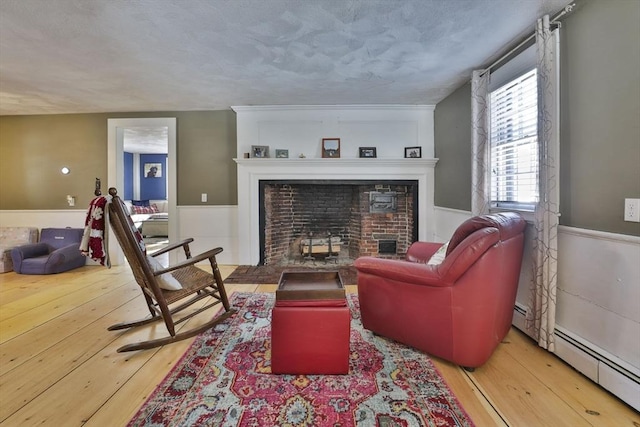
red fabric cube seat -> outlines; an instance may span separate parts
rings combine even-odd
[[[313,300],[293,300],[277,301],[272,311],[271,338],[271,369],[273,374],[347,374],[349,369],[350,312],[346,299]]]

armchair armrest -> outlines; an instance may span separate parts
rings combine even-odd
[[[438,265],[430,265],[419,262],[411,262],[399,260],[391,260],[372,257],[360,257],[353,264],[359,272],[366,273],[392,280],[426,286],[443,287],[450,286],[454,283],[491,247],[500,241],[500,234],[497,228],[489,227],[476,231],[465,239],[464,243],[457,246],[454,251],[447,255],[442,263]],[[423,253],[427,253],[429,246],[422,246]]]
[[[50,265],[54,265],[66,262],[66,261],[75,259],[83,256],[79,249],[78,243],[74,243],[69,245],[59,248],[51,252],[48,259],[47,264]]]
[[[32,243],[34,244],[29,244],[18,246],[12,249],[11,254],[15,264],[17,260],[21,261],[28,258],[33,258],[49,254],[50,248],[48,244],[44,243]]]
[[[439,272],[438,266],[434,265],[428,265],[424,263],[409,262],[401,260],[395,260],[383,259],[372,257],[360,257],[353,263],[359,273],[365,273],[392,280],[409,283],[416,285],[440,287],[450,286],[451,282],[444,281]]]
[[[407,251],[405,259],[410,262],[425,263],[432,257],[443,244],[443,243],[428,242],[416,241],[411,245]]]

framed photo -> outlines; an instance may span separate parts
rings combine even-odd
[[[268,158],[269,156],[269,146],[266,146],[252,145],[250,154],[252,158]]]
[[[275,157],[278,158],[288,158],[289,156],[289,150],[287,149],[276,149],[275,152]]]
[[[377,157],[376,148],[377,147],[359,147],[359,157],[362,158],[375,158]]]
[[[421,152],[421,148],[422,147],[419,146],[415,147],[405,147],[405,151],[404,156],[406,158],[421,158],[422,156]]]
[[[322,138],[322,158],[340,158],[340,138]]]
[[[158,178],[162,177],[162,163],[145,163],[144,166],[144,176],[147,178]]]

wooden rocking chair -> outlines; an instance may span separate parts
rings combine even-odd
[[[109,205],[109,222],[133,272],[135,278],[142,290],[151,316],[141,320],[116,324],[107,329],[111,331],[124,329],[163,320],[170,336],[121,346],[117,351],[122,352],[153,348],[195,336],[224,320],[237,311],[230,307],[215,256],[224,250],[219,247],[195,256],[191,256],[189,245],[195,239],[191,238],[168,246],[150,255],[146,254],[142,237],[135,227],[123,202],[114,188],[110,188],[109,193],[112,197],[112,201]],[[203,325],[176,333],[175,326],[220,303],[223,305],[225,311]],[[187,260],[165,268],[161,266],[154,268],[152,258],[178,248],[183,248]],[[180,283],[182,290],[167,290],[160,287],[164,277]],[[201,300],[211,296],[214,301],[207,301],[205,305],[181,316],[176,315]],[[209,273],[195,266],[195,264],[208,259],[213,273]],[[172,278],[165,275],[170,274]]]

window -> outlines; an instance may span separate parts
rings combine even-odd
[[[492,207],[525,210],[533,210],[538,199],[538,178],[537,95],[537,79],[536,68],[503,85],[490,93],[490,141],[491,203]]]

